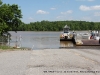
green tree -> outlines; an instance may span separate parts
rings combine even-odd
[[[3,4],[1,0],[0,1],[0,35],[3,35],[4,33],[8,34],[8,31],[11,30],[17,31],[17,27],[21,24],[21,22],[20,18],[22,18],[21,9],[19,9],[18,5],[14,4],[13,5],[7,4]]]

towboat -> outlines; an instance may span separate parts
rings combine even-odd
[[[74,38],[74,31],[73,33],[69,31],[70,27],[66,25],[65,25],[63,29],[63,32],[60,36],[60,41],[72,41]]]

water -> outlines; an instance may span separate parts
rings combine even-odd
[[[71,47],[70,48],[74,47],[74,44],[71,42],[64,42],[66,41],[60,42],[60,34],[63,32],[42,32],[28,31],[19,31],[16,33],[11,31],[10,34],[11,32],[12,38],[11,36],[10,46],[15,47],[16,46],[16,41],[18,41],[20,42],[17,42],[17,46],[18,45],[22,47],[36,49],[57,49],[63,47],[69,47],[67,48]],[[81,31],[76,31],[76,33],[88,33],[88,31],[83,31],[79,32]],[[21,37],[20,40],[19,39],[19,37]]]
[[[18,31],[17,33],[13,32],[10,32],[12,36],[11,39],[12,39],[10,43],[10,46],[14,47],[16,44],[16,36],[17,38],[17,42],[18,40],[18,39],[21,35],[21,42],[20,43],[22,47],[32,48],[37,49],[43,49],[54,48],[52,49],[57,48],[61,47],[60,46],[60,42],[59,39],[60,41],[59,35],[60,37],[61,32],[40,32],[28,31],[30,32],[26,31]]]

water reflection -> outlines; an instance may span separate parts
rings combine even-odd
[[[12,36],[11,39],[12,42],[10,42],[10,46],[14,47],[15,46],[15,42],[13,41],[16,41],[16,35],[18,38],[21,34],[22,38],[21,43],[21,47],[29,48],[38,49],[48,49],[52,48],[55,49],[56,47],[56,49],[60,47],[60,45],[59,36],[61,32],[37,32],[31,31],[33,32],[29,32],[25,31],[27,32],[23,31],[18,31],[17,33],[11,32],[10,32]],[[34,44],[34,48],[33,46]]]
[[[74,46],[73,42],[69,41],[60,41],[60,47],[74,47]]]
[[[75,45],[70,41],[60,41],[60,36],[61,32],[41,32],[27,31],[18,31],[17,33],[10,31],[12,32],[10,32],[12,36],[11,37],[10,46],[14,47],[16,43],[15,40],[16,42],[16,36],[19,37],[20,37],[21,34],[22,37],[21,42],[21,46],[26,48],[41,49],[47,49],[51,48],[54,49],[58,49],[60,47],[75,47]],[[78,32],[77,30],[77,33],[87,33],[87,31],[83,32]],[[34,44],[34,48],[33,46]]]

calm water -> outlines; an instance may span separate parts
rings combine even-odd
[[[38,32],[30,31],[32,32],[28,31],[30,32],[26,31],[27,32],[23,31],[25,32],[21,31],[16,32],[18,33],[12,32],[10,32],[12,36],[11,39],[12,39],[10,45],[11,46],[15,46],[16,45],[15,40],[16,42],[16,38],[17,36],[17,40],[18,42],[20,35],[22,37],[21,40],[20,44],[19,42],[18,45],[22,44],[20,45],[23,47],[24,47],[36,49],[42,49],[55,48],[59,48],[60,46],[59,35],[60,37],[61,32]]]
[[[60,34],[63,32],[41,32],[27,31],[18,31],[17,33],[10,31],[12,32],[10,32],[12,36],[11,39],[12,39],[10,43],[10,46],[15,47],[16,45],[16,39],[18,41],[17,45],[21,46],[22,47],[30,48],[37,49],[51,49],[49,48],[53,49],[57,49],[61,47],[74,47],[73,43],[71,42],[62,42],[58,41],[60,40]],[[81,32],[77,31],[77,33],[88,33],[88,31],[83,31]],[[19,38],[19,37],[21,37],[20,41]]]

